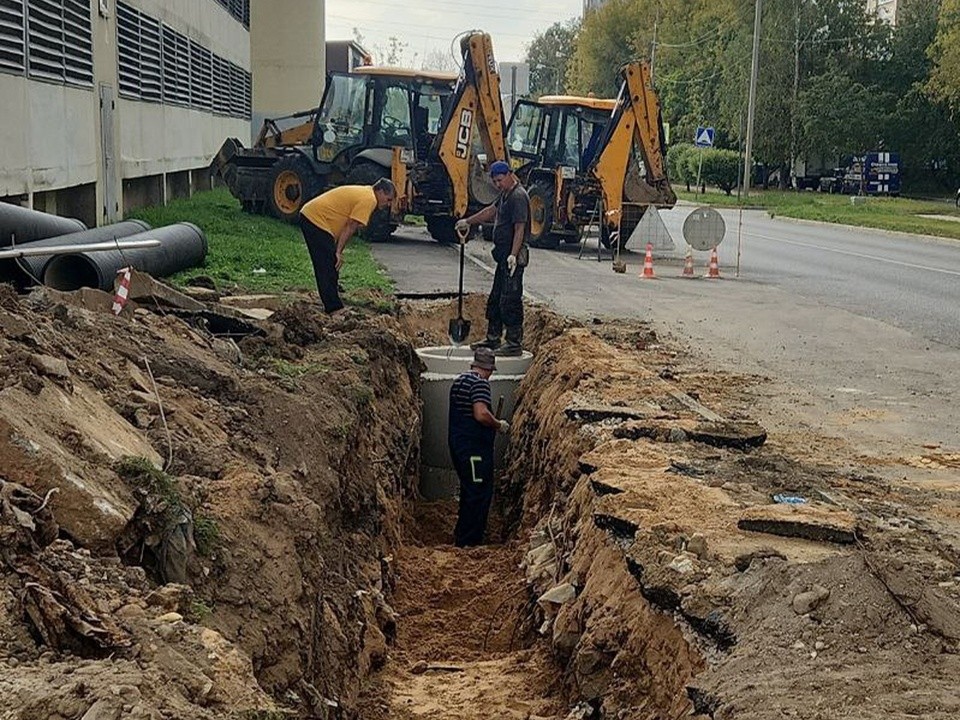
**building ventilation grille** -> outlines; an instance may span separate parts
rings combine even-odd
[[[243,24],[243,26],[249,28],[249,0],[217,0],[232,16]]]
[[[88,0],[27,0],[27,68],[29,77],[89,87],[93,85],[91,6]]]
[[[25,69],[24,23],[24,0],[0,0],[0,71],[22,74]]]
[[[204,46],[134,8],[123,3],[117,3],[117,38],[119,65],[119,84],[121,96],[133,99],[160,102],[241,118],[250,118],[251,77],[249,72],[220,57]]]

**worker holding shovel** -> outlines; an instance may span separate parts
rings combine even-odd
[[[460,488],[458,517],[455,529],[455,543],[459,548],[483,544],[489,510],[493,496],[494,444],[496,432],[508,433],[510,425],[507,421],[497,419],[492,410],[490,377],[497,367],[493,349],[482,347],[476,350],[470,370],[459,375],[454,381],[450,391],[448,444],[454,467],[458,475]]]
[[[493,204],[466,218],[459,220],[456,227],[464,239],[471,225],[494,222],[493,238],[494,246],[492,253],[497,265],[486,308],[486,317],[488,324],[486,339],[472,345],[474,349],[481,347],[491,348],[499,356],[522,356],[523,320],[523,273],[529,259],[528,241],[530,233],[530,201],[527,192],[507,163],[501,160],[490,164],[491,180],[500,194]],[[505,341],[501,345],[504,329],[506,333]]]

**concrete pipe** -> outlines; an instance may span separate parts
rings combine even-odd
[[[92,287],[107,291],[113,290],[116,273],[122,268],[128,266],[156,277],[163,277],[203,263],[207,252],[207,240],[202,230],[191,223],[183,222],[125,237],[129,241],[154,239],[160,241],[161,245],[155,248],[85,253],[58,256],[48,261],[43,274],[43,284],[58,290],[70,291],[85,287]]]
[[[87,226],[78,219],[61,217],[7,203],[0,202],[0,247],[10,246],[14,241],[18,244],[87,230]]]
[[[115,240],[128,237],[152,229],[149,224],[140,220],[129,220],[102,227],[31,242],[30,247],[74,245]],[[0,277],[14,281],[20,288],[42,282],[46,265],[53,259],[54,255],[41,255],[12,260],[0,261]]]
[[[441,346],[418,349],[417,354],[426,367],[426,372],[421,374],[421,391],[423,403],[423,420],[421,448],[420,494],[427,499],[452,498],[458,491],[459,484],[448,450],[449,395],[453,382],[460,373],[469,370],[474,352],[468,347]],[[525,351],[521,357],[497,357],[497,369],[490,379],[494,412],[501,396],[504,401],[500,417],[511,421],[515,405],[515,392],[532,361],[532,354]],[[503,468],[507,445],[507,437],[498,434],[495,445],[495,467],[498,472]]]

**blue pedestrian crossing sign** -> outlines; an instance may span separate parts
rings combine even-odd
[[[697,128],[695,139],[695,145],[700,148],[713,147],[714,143],[714,137],[715,131],[713,127],[705,127],[701,126]]]

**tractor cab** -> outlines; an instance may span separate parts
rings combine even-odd
[[[400,147],[409,149],[417,156],[425,155],[437,133],[456,78],[455,74],[409,70],[399,68],[362,66],[349,73],[330,74],[314,126],[313,144],[318,162],[332,162],[351,149],[389,148]]]
[[[577,172],[585,171],[595,155],[615,104],[615,100],[570,96],[545,96],[536,101],[521,100],[516,104],[508,130],[508,141],[511,152],[519,161],[519,166],[530,165],[543,169],[554,170],[561,167],[573,168]]]

